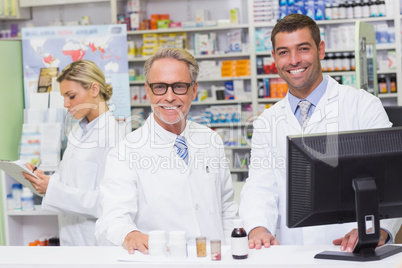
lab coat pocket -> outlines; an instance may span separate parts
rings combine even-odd
[[[206,197],[210,202],[209,212],[213,214],[216,213],[220,213],[221,195],[221,190],[218,170],[213,169],[211,168],[207,168],[204,179],[206,184],[207,184],[207,193]]]
[[[93,162],[87,161],[80,159],[77,158],[75,161],[76,181],[76,186],[81,189],[91,190],[95,190],[97,185],[97,182],[98,164]]]

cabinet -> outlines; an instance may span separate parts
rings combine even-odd
[[[51,212],[38,210],[28,211],[7,210],[7,201],[6,197],[7,193],[11,193],[11,188],[13,183],[17,182],[2,171],[1,172],[3,195],[2,201],[3,205],[4,217],[5,241],[7,246],[28,246],[30,242],[38,240],[42,237],[58,237],[58,221],[57,214]]]

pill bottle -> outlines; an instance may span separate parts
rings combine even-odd
[[[221,259],[221,240],[211,240],[210,242],[211,256],[211,260],[216,261],[222,260]]]
[[[396,77],[397,76],[391,76],[390,81],[390,91],[391,93],[395,93],[397,92]]]
[[[151,259],[163,259],[167,257],[167,247],[166,232],[163,230],[155,230],[149,232],[149,238],[148,245],[149,255]]]
[[[380,77],[378,79],[378,93],[387,93],[387,84],[386,80],[385,75],[380,75]]]
[[[12,194],[8,194],[7,197],[7,210],[14,210],[14,200]]]
[[[187,249],[187,245],[186,232],[184,231],[173,231],[169,232],[169,241],[168,245],[169,251],[169,257],[172,259],[183,259],[187,258],[188,254]]]
[[[205,257],[207,256],[206,247],[206,237],[204,236],[200,237],[196,237],[196,245],[197,257]]]
[[[231,235],[231,241],[232,257],[235,259],[246,259],[248,256],[248,239],[247,234],[244,228],[243,227],[243,220],[241,219],[237,219],[233,220],[233,226],[234,228]]]
[[[21,206],[23,211],[30,211],[34,210],[34,197],[33,193],[29,188],[25,187],[24,186],[22,191],[21,198]]]
[[[342,54],[342,71],[350,71],[351,67],[349,55],[350,54],[346,52]]]
[[[12,184],[12,194],[14,202],[14,210],[20,210],[22,209],[21,202],[22,188],[22,184],[16,183],[14,184]]]

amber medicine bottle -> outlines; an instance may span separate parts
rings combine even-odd
[[[233,220],[233,224],[234,228],[231,235],[231,243],[232,255],[234,259],[246,259],[248,256],[248,239],[247,234],[243,227],[243,220],[239,219],[235,219],[237,220]]]

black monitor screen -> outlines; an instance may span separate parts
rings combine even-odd
[[[358,221],[359,227],[364,226],[371,221],[379,225],[378,219],[402,217],[402,127],[370,130],[294,136],[288,136],[287,205],[287,224],[289,228],[308,226],[352,222]],[[379,228],[370,244],[376,246],[379,238]],[[359,229],[359,242],[364,243],[364,239],[361,235]],[[359,221],[359,213],[364,220]]]

